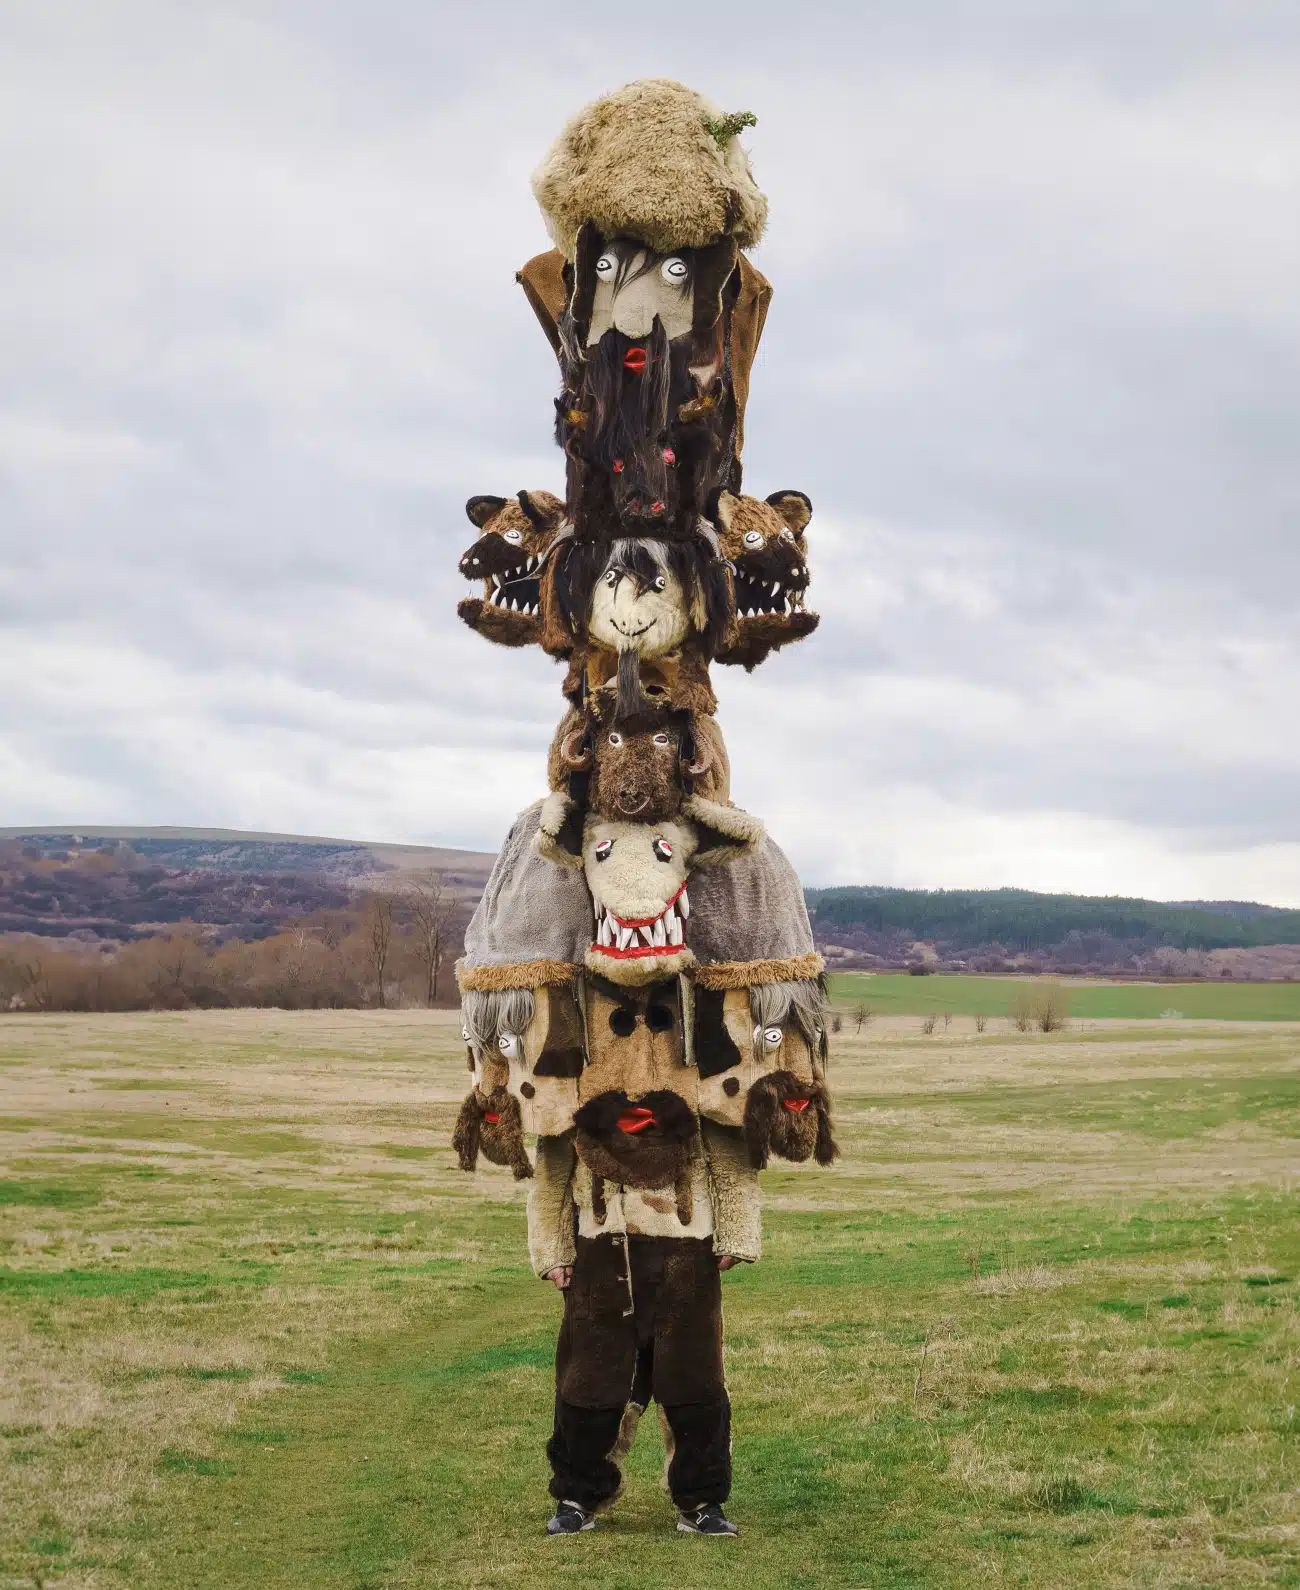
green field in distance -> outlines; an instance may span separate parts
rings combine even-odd
[[[831,995],[838,1005],[866,1003],[876,1015],[926,1015],[932,1012],[971,1016],[981,1012],[990,1017],[1006,1017],[1016,995],[1027,988],[1031,993],[1044,982],[1059,982],[1066,993],[1071,1018],[1155,1019],[1170,1011],[1195,1019],[1300,1021],[1300,983],[1138,983],[1076,982],[1064,979],[1027,979],[939,974],[921,977],[904,974],[843,973],[830,976]]]

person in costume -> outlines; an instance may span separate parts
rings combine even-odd
[[[759,1173],[770,1159],[832,1161],[824,985],[797,876],[758,819],[730,804],[730,767],[708,670],[715,660],[751,668],[818,625],[806,607],[808,497],[794,490],[744,497],[740,456],[749,378],[772,290],[742,252],[759,240],[768,212],[737,135],[754,117],[725,114],[681,83],[648,78],[588,106],[566,126],[533,179],[555,248],[529,261],[518,277],[560,364],[554,435],[566,458],[564,499],[537,490],[471,498],[466,511],[481,536],[460,558],[460,572],[483,589],[458,607],[464,622],[497,644],[539,647],[565,664],[565,709],[548,754],[548,796],[519,815],[495,864],[457,964],[471,1084],[452,1142],[466,1171],[482,1156],[528,1181],[528,1248],[535,1272],[564,1293],[550,1459],[553,1535],[584,1533],[623,1490],[622,1463],[650,1400],[657,1402],[667,1451],[665,1482],[684,1532],[725,1537],[737,1533],[723,1510],[731,1488],[731,1410],[724,1377],[721,1273],[760,1257]]]

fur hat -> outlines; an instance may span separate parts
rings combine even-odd
[[[755,183],[737,132],[755,119],[747,114],[725,115],[700,94],[669,78],[639,79],[587,106],[568,122],[532,179],[533,190],[555,244],[572,261],[579,229],[589,220],[605,238],[632,237],[659,253],[707,246],[733,236],[741,249],[758,243],[766,222],[768,202]]]

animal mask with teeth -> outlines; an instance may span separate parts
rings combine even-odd
[[[536,850],[545,858],[584,871],[595,914],[594,938],[584,957],[587,968],[615,982],[634,986],[683,972],[695,959],[686,942],[690,908],[688,880],[692,870],[725,864],[753,851],[763,839],[763,824],[748,813],[692,796],[683,801],[679,817],[660,823],[613,821],[593,815],[583,820],[580,810],[567,795],[553,793],[542,805]]]
[[[716,505],[716,518],[721,549],[735,569],[733,578],[736,621],[732,634],[716,654],[719,662],[753,668],[774,650],[810,634],[819,624],[819,616],[803,608],[809,580],[805,533],[811,514],[811,503],[801,492],[780,491],[764,500],[722,492]]]
[[[564,503],[547,491],[520,491],[515,499],[481,495],[470,498],[466,506],[467,517],[484,532],[461,557],[458,570],[468,579],[483,579],[485,592],[481,598],[467,598],[458,603],[458,614],[466,624],[496,643],[515,647],[543,642],[542,576],[545,557],[566,517]]]

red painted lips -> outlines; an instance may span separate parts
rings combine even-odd
[[[642,347],[631,347],[626,353],[623,361],[625,369],[634,374],[643,374],[646,368],[648,360],[646,349]]]
[[[807,1109],[810,1103],[809,1098],[787,1098],[782,1100],[783,1107],[788,1110],[794,1113],[801,1113]]]
[[[654,1112],[645,1106],[634,1106],[619,1116],[617,1123],[619,1130],[629,1135],[634,1135],[656,1124]]]

